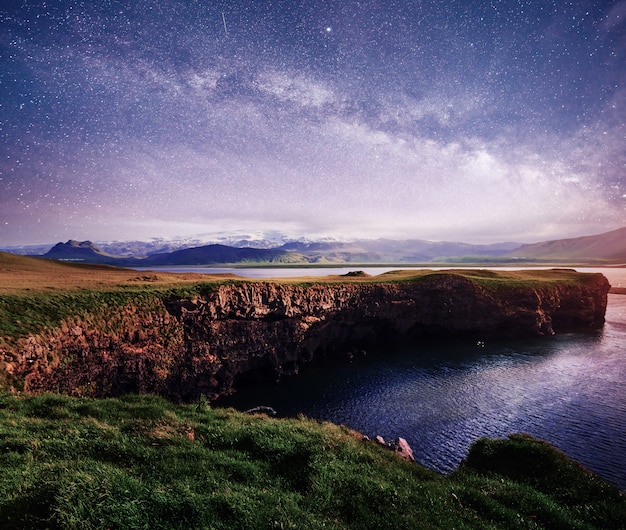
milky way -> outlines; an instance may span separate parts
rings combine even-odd
[[[304,1],[34,2],[3,1],[0,11],[0,245],[42,243],[70,239],[123,240],[233,232],[277,231],[291,236],[382,237],[462,240],[470,242],[535,241],[595,233],[626,226],[626,1],[595,1]]]

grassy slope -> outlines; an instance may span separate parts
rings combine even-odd
[[[104,265],[92,265],[63,262],[14,255],[0,252],[0,295],[26,295],[32,293],[50,293],[87,290],[108,291],[124,291],[147,287],[155,288],[188,285],[202,281],[225,280],[229,275],[174,274],[147,272],[141,272]]]
[[[468,464],[446,478],[402,459],[345,428],[304,419],[279,420],[211,408],[204,403],[178,407],[158,398],[130,396],[120,400],[81,400],[52,395],[22,398],[0,394],[0,528],[24,528],[230,528],[396,528],[556,528],[569,529],[626,527],[626,499],[618,490],[585,471],[546,444],[521,436],[508,441],[479,441],[469,459]],[[518,472],[526,466],[530,472]]]
[[[580,260],[591,262],[604,260],[608,262],[612,261],[620,263],[626,260],[626,227],[598,235],[542,242],[534,244],[524,245],[508,254],[508,256],[516,256],[522,259],[526,258],[547,260],[576,261]]]
[[[0,528],[396,528],[621,528],[626,520],[624,496],[602,481],[590,476],[549,448],[542,458],[556,461],[552,468],[554,476],[567,478],[549,483],[532,474],[521,475],[502,464],[519,457],[509,441],[502,447],[481,441],[478,454],[496,457],[477,460],[445,479],[416,465],[407,464],[377,445],[363,443],[356,434],[336,426],[303,420],[276,420],[211,409],[205,404],[183,408],[149,396],[99,401],[50,396],[24,398],[0,395]],[[57,325],[70,314],[87,313],[103,304],[150,303],[151,297],[195,293],[231,279],[183,274],[148,273],[93,266],[78,266],[0,254],[0,335],[6,338]],[[582,281],[567,272],[498,273],[462,270],[462,274],[492,288],[560,281]],[[373,278],[367,276],[289,279],[285,283],[417,281],[426,274],[405,270]],[[537,462],[545,446],[522,438],[522,462]]]

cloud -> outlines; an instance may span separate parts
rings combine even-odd
[[[130,135],[115,160],[101,163],[100,178],[111,182],[108,210],[111,216],[131,209],[150,226],[185,226],[290,228],[308,232],[376,237],[380,235],[443,238],[493,239],[503,237],[534,241],[557,227],[568,234],[580,228],[572,224],[611,223],[602,188],[596,186],[595,169],[579,164],[584,158],[580,139],[574,140],[565,160],[561,150],[543,152],[533,141],[513,145],[508,137],[485,140],[457,133],[453,141],[437,139],[411,124],[427,115],[437,115],[437,120],[450,122],[448,105],[432,100],[419,102],[412,97],[396,101],[396,128],[389,129],[390,114],[363,115],[348,95],[318,80],[274,69],[239,79],[240,88],[215,100],[215,91],[222,73],[216,70],[187,71],[182,74],[150,72],[142,66],[126,73],[174,98],[181,113],[182,127],[191,122],[190,139],[161,135],[149,143]],[[299,118],[303,110],[317,117],[311,121]]]
[[[291,129],[289,136],[271,138],[279,144],[271,151],[252,146],[245,152],[221,151],[183,144],[161,145],[139,158],[135,146],[128,153],[135,153],[134,163],[110,171],[136,186],[125,186],[116,199],[121,210],[134,207],[142,216],[166,227],[185,217],[190,225],[217,228],[227,226],[238,229],[253,227],[268,229],[282,227],[320,234],[376,237],[382,235],[461,239],[466,236],[473,239],[517,236],[521,241],[536,240],[556,227],[569,233],[580,227],[572,225],[572,219],[588,224],[591,218],[602,223],[606,211],[602,190],[594,186],[587,174],[573,172],[562,161],[546,158],[526,148],[506,153],[499,144],[492,145],[475,141],[443,143],[416,136],[396,135],[372,127],[355,118],[341,118],[335,115],[321,123],[305,124]],[[287,146],[290,140],[298,149],[292,156],[274,157],[273,152]],[[147,186],[155,187],[149,194],[152,199],[142,207],[140,202]]]

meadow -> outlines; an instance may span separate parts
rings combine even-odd
[[[626,498],[618,489],[584,469],[544,442],[519,434],[505,440],[478,440],[459,469],[447,477],[405,460],[348,428],[304,418],[278,419],[215,408],[204,399],[182,406],[151,395],[129,395],[116,399],[73,398],[55,394],[25,396],[14,390],[0,390],[0,527],[4,529],[189,528],[338,528],[554,528],[561,529],[626,528]],[[243,281],[233,277],[137,271],[53,262],[0,254],[0,346],[23,336],[58,326],[68,318],[129,304],[149,304],[154,297],[193,295],[214,288],[218,283]],[[573,281],[568,271],[523,273],[513,272],[459,271],[489,289],[514,288],[535,283]],[[375,277],[357,274],[346,277],[280,279],[285,283],[420,281],[429,272],[406,271]]]
[[[507,440],[478,440],[464,464],[455,472],[445,477],[406,461],[393,452],[344,427],[303,418],[277,419],[212,407],[203,400],[191,405],[175,405],[157,397],[129,395],[119,399],[93,400],[50,395],[23,397],[1,394],[0,403],[0,525],[3,529],[196,528],[232,529],[237,528],[359,529],[398,528],[617,529],[626,527],[626,499],[620,491],[584,469],[545,443],[520,434]]]

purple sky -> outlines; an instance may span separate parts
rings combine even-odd
[[[604,232],[626,224],[626,1],[420,0],[408,1],[169,1],[37,2],[4,0],[0,7],[0,245],[47,243],[70,239],[123,240],[277,231],[293,237],[385,237],[484,242],[507,241],[531,242]]]

